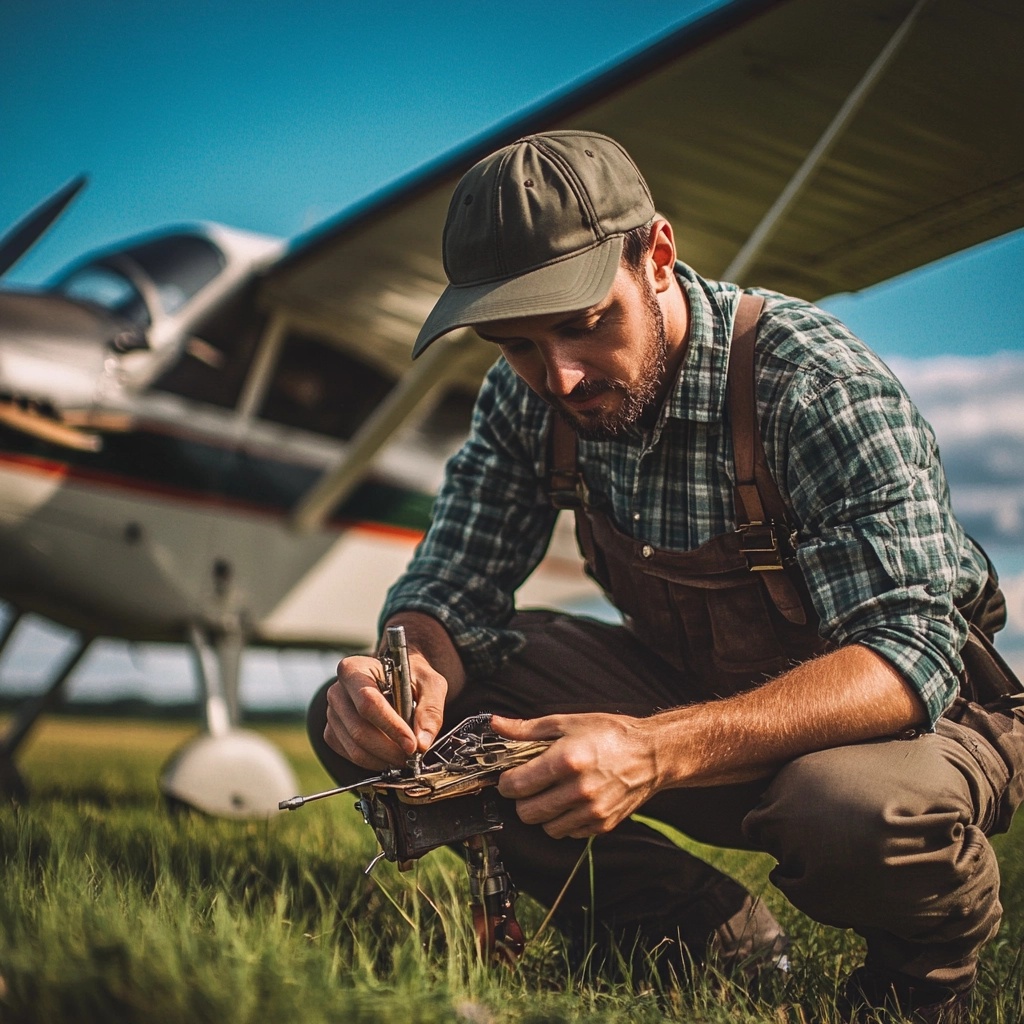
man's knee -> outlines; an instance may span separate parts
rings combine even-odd
[[[838,924],[883,923],[902,905],[916,905],[930,894],[943,893],[948,912],[965,899],[991,903],[997,871],[993,852],[976,821],[978,812],[971,784],[955,757],[945,756],[940,738],[930,735],[907,741],[889,741],[827,750],[800,757],[783,768],[766,791],[763,801],[744,819],[744,832],[753,844],[775,856],[779,863],[771,877],[792,901],[816,918]]]
[[[835,757],[835,751],[824,751],[799,758],[783,767],[766,791],[761,803],[744,820],[744,832],[755,844],[776,856],[783,872],[806,873],[812,865],[841,875],[884,857],[886,822],[890,817],[889,794],[877,791],[876,778],[866,779],[858,772],[843,771],[843,757]]]
[[[315,693],[307,709],[306,722],[306,729],[312,746],[317,750],[319,745],[324,745],[324,734],[326,726],[327,704],[327,691],[335,680],[332,678],[325,682]]]
[[[960,841],[965,827],[974,821],[975,810],[971,787],[961,772],[938,753],[932,736],[908,741],[884,741],[824,750],[800,757],[783,767],[766,791],[761,804],[748,815],[743,828],[759,845],[773,852],[798,847],[807,859],[824,859],[841,871],[856,870],[859,864],[875,862],[913,850],[935,849]]]

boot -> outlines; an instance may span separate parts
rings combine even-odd
[[[974,984],[961,991],[903,975],[885,972],[863,965],[852,973],[837,1004],[841,1020],[853,1024],[875,1020],[884,1011],[898,1019],[916,1024],[968,1024]]]

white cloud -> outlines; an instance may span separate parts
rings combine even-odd
[[[984,438],[995,434],[1024,439],[1024,352],[1002,352],[986,357],[941,356],[928,359],[895,358],[888,360],[889,365],[904,384],[911,396],[935,428],[941,440]]]
[[[940,356],[927,359],[892,358],[889,363],[936,432],[950,484],[954,506],[965,527],[983,544],[1024,543],[1024,352],[1001,352],[985,357]]]

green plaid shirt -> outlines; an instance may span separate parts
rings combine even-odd
[[[769,465],[797,529],[797,556],[826,638],[840,645],[858,643],[872,648],[894,665],[921,696],[933,724],[955,695],[966,626],[953,601],[978,592],[988,572],[985,559],[953,516],[934,434],[883,362],[831,315],[805,302],[758,289],[765,300],[756,347],[758,417]],[[383,617],[402,609],[425,611],[446,626],[471,676],[490,672],[519,645],[520,636],[504,627],[513,613],[513,595],[546,550],[555,517],[543,487],[550,409],[499,359],[487,376],[478,398],[470,439],[450,463],[435,506],[433,524],[405,574],[390,590]],[[676,274],[689,300],[690,336],[684,363],[653,430],[619,440],[580,442],[580,463],[591,491],[605,499],[618,529],[659,549],[689,550],[736,526],[731,435],[723,421],[729,341],[740,290],[735,285],[704,280],[680,263]]]

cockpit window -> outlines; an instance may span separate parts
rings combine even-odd
[[[174,314],[204,286],[219,274],[226,262],[222,251],[209,240],[197,235],[182,234],[156,238],[116,252],[108,252],[90,263],[72,270],[54,283],[55,290],[72,298],[96,303],[142,326],[148,326],[150,321],[142,291],[155,295],[164,314]]]
[[[299,332],[289,332],[283,342],[260,413],[262,418],[287,426],[346,440],[350,439],[396,383],[391,378],[320,337]]]
[[[98,264],[91,264],[72,272],[56,285],[56,290],[70,298],[95,304],[143,328],[150,325],[150,315],[142,295],[133,283],[121,273],[111,268]]]
[[[152,281],[160,298],[164,312],[174,314],[205,285],[220,273],[225,264],[225,258],[219,248],[206,238],[195,235],[176,235],[152,240],[127,249],[123,253],[141,268]]]

